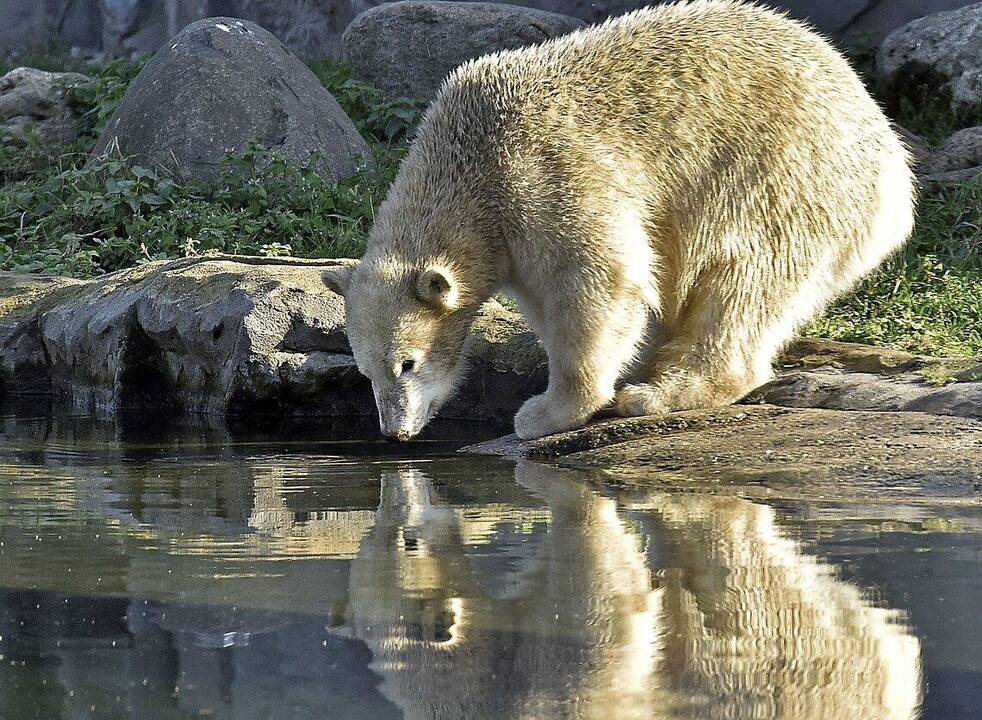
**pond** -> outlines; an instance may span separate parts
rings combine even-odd
[[[750,501],[731,494],[606,485],[600,477],[544,464],[455,454],[447,444],[396,445],[252,436],[189,426],[129,431],[85,419],[4,418],[0,453],[0,716],[1,720],[128,718],[690,718],[765,719],[978,718],[982,707],[982,509],[978,504],[883,497],[877,502],[843,502],[827,495],[790,501]]]

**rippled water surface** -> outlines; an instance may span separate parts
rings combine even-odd
[[[129,433],[86,421],[6,419],[0,443],[0,720],[79,718],[604,718],[973,719],[982,717],[982,509],[976,504],[899,500],[849,504],[824,491],[813,501],[751,501],[723,494],[604,486],[589,476],[544,465],[459,456],[438,445],[415,446],[412,456],[396,456],[394,446],[236,438],[206,430]]]

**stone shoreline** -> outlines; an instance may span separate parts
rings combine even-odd
[[[98,416],[133,410],[226,416],[275,415],[290,417],[375,417],[370,385],[356,370],[343,330],[343,300],[323,285],[322,270],[345,260],[314,261],[213,256],[152,263],[86,281],[53,277],[0,273],[0,390],[7,397],[49,395],[57,405]],[[982,420],[982,361],[978,358],[931,358],[872,347],[804,338],[785,351],[775,380],[752,393],[743,403],[870,412],[916,412]],[[545,354],[521,317],[492,301],[478,322],[469,347],[472,368],[458,397],[440,415],[445,419],[489,423],[507,433],[514,413],[525,399],[544,388],[547,377]]]

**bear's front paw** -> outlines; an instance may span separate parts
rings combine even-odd
[[[638,384],[636,385],[628,385],[617,392],[615,399],[617,413],[623,417],[629,417],[665,414],[671,410],[665,402],[662,394],[657,388],[648,384]]]
[[[516,433],[521,439],[526,440],[532,439],[573,429],[581,426],[586,422],[582,418],[570,416],[562,412],[546,394],[542,394],[529,399],[523,405],[515,416],[515,427]]]

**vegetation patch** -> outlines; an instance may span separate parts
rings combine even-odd
[[[969,182],[929,187],[921,196],[917,226],[908,246],[871,275],[852,293],[835,304],[809,328],[809,332],[838,340],[869,343],[926,355],[982,355],[982,189],[982,176]]]
[[[193,182],[178,183],[150,169],[128,165],[116,158],[90,159],[89,152],[141,64],[119,60],[95,72],[94,82],[69,87],[68,98],[80,116],[81,138],[70,146],[49,147],[34,138],[25,143],[0,136],[0,268],[20,272],[45,272],[87,277],[148,261],[210,252],[313,257],[360,256],[376,209],[384,197],[422,111],[422,102],[407,100],[380,104],[378,90],[352,79],[346,67],[322,62],[313,68],[370,143],[374,158],[351,177],[334,183],[313,171],[317,157],[302,167],[256,144],[226,160],[222,181],[213,187]]]
[[[919,135],[932,144],[938,145],[959,129],[982,125],[982,104],[972,104],[956,101],[946,85],[948,79],[936,70],[924,64],[912,62],[907,64],[888,82],[872,83],[874,91],[881,101],[888,115],[903,127]]]
[[[85,277],[147,261],[216,251],[243,254],[282,255],[293,254],[312,257],[358,256],[362,252],[376,204],[383,198],[395,167],[384,158],[342,182],[329,182],[307,167],[298,167],[263,149],[251,148],[225,162],[227,170],[218,190],[194,183],[179,184],[142,167],[128,167],[119,159],[97,160],[86,166],[72,165],[38,181],[17,183],[0,191],[0,266],[20,272],[50,272]]]
[[[958,381],[958,377],[942,368],[930,366],[923,369],[918,373],[928,385],[936,387],[943,387]]]

